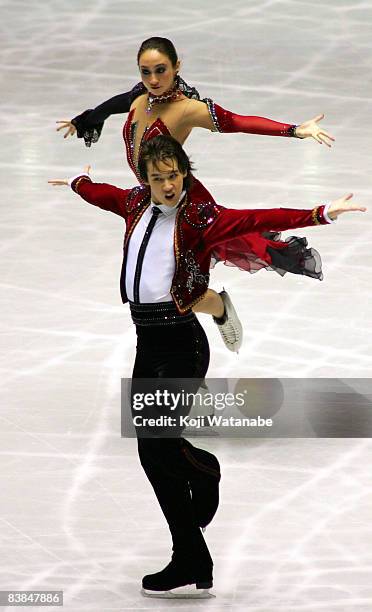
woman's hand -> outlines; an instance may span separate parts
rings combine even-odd
[[[59,186],[64,185],[68,186],[70,184],[69,183],[68,179],[51,179],[53,180],[48,180],[48,183],[54,186]],[[91,166],[89,165],[87,165],[82,173],[82,175],[90,175]]]
[[[59,130],[65,129],[67,130],[64,136],[65,140],[69,135],[73,136],[76,132],[76,128],[71,122],[67,120],[62,120],[64,121],[56,121],[57,124],[62,124],[55,130],[57,131],[61,131]]]
[[[348,212],[357,211],[364,212],[367,210],[366,207],[363,207],[350,203],[349,202],[354,195],[351,193],[332,201],[328,209],[328,215],[332,220],[336,219],[341,214]]]
[[[331,141],[335,141],[334,137],[333,137],[326,131],[322,129],[318,126],[318,122],[319,122],[324,118],[324,114],[320,114],[296,127],[295,132],[296,137],[303,139],[309,137],[313,138],[320,144],[325,144],[329,147],[331,147]]]

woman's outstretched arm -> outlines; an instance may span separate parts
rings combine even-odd
[[[224,133],[244,133],[288,137],[296,137],[302,139],[310,137],[314,138],[319,144],[325,144],[330,147],[331,142],[335,140],[328,132],[319,127],[318,123],[324,118],[324,114],[319,115],[298,125],[279,122],[264,117],[240,115],[227,110],[216,104],[210,98],[203,101],[190,100],[185,113],[184,120],[187,128],[200,127],[214,131],[218,131]]]
[[[64,139],[77,133],[77,138],[84,138],[86,146],[90,147],[92,143],[97,142],[101,134],[105,120],[110,116],[114,114],[128,113],[131,105],[135,99],[146,91],[144,86],[141,81],[131,90],[127,92],[119,94],[105,101],[93,109],[88,109],[71,120],[65,120],[55,122],[60,125],[56,131],[65,130]]]

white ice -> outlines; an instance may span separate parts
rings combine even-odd
[[[89,150],[76,138],[66,141],[55,130],[55,120],[67,119],[132,86],[138,79],[135,57],[140,41],[154,34],[172,38],[183,61],[181,75],[190,83],[231,111],[298,123],[324,111],[324,126],[338,139],[331,150],[314,142],[248,135],[219,135],[196,129],[187,143],[199,176],[221,203],[238,207],[308,207],[353,191],[356,201],[370,208],[369,213],[344,217],[331,226],[300,231],[323,256],[324,282],[263,271],[253,276],[220,265],[212,275],[212,288],[228,287],[244,323],[245,339],[239,357],[226,351],[210,318],[201,316],[213,348],[209,376],[256,377],[372,377],[371,333],[371,70],[372,6],[370,2],[279,0],[130,1],[100,0],[1,0],[1,56],[1,280],[2,295],[1,334],[1,524],[0,589],[64,589],[65,611],[167,610],[229,612],[369,612],[372,608],[371,493],[371,440],[362,439],[203,440],[201,445],[218,453],[223,470],[221,507],[206,535],[215,563],[215,598],[198,602],[148,600],[139,595],[141,575],[160,569],[170,560],[170,537],[152,491],[138,463],[134,440],[120,439],[120,378],[131,374],[135,338],[128,311],[120,302],[118,283],[121,261],[122,225],[119,219],[86,205],[67,189],[47,186],[47,179],[74,175],[90,162],[94,178],[125,187],[135,183],[124,159],[121,115],[107,121],[100,141]]]

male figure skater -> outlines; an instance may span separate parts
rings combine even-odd
[[[134,382],[144,378],[190,378],[203,379],[208,369],[209,351],[207,338],[191,308],[204,294],[208,286],[211,256],[238,240],[239,247],[255,252],[262,265],[273,265],[276,242],[262,237],[259,233],[315,225],[326,225],[345,212],[367,210],[350,203],[351,194],[311,210],[285,209],[249,210],[231,210],[218,205],[202,184],[192,176],[190,162],[181,145],[173,137],[160,135],[142,144],[138,168],[145,184],[129,189],[121,189],[111,185],[94,183],[87,173],[69,180],[49,180],[54,185],[69,184],[85,201],[123,217],[126,223],[123,263],[120,283],[122,300],[129,303],[137,334],[137,348],[133,376]],[[137,432],[140,461],[152,485],[170,529],[173,542],[172,560],[162,571],[145,576],[142,583],[145,594],[171,596],[177,588],[190,584],[202,597],[212,585],[213,562],[200,528],[208,524],[214,516],[218,503],[219,463],[214,455],[196,447],[182,437],[143,437]],[[306,248],[301,253],[297,248],[291,270],[306,275]],[[281,255],[290,250],[288,243],[277,243]]]

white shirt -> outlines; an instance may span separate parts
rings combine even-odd
[[[145,251],[142,267],[139,289],[139,303],[154,303],[172,301],[170,291],[175,270],[174,236],[177,208],[185,194],[183,190],[177,205],[173,207],[165,205],[156,205],[152,202],[143,214],[135,228],[129,240],[126,267],[126,292],[129,300],[134,302],[134,279],[139,250],[147,227],[151,219],[154,205],[162,211],[157,219]]]

